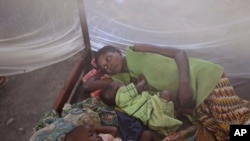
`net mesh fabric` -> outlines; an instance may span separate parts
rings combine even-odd
[[[190,56],[198,57],[204,59],[217,63],[225,67],[225,71],[229,76],[244,77],[250,78],[250,64],[249,59],[250,49],[249,45],[250,41],[250,1],[246,0],[211,0],[207,1],[203,0],[191,0],[187,2],[184,0],[166,1],[160,0],[108,0],[84,0],[92,49],[97,50],[103,46],[108,44],[115,45],[124,51],[126,46],[138,43],[145,43],[163,46],[169,46],[186,50]],[[77,53],[84,48],[78,11],[77,0],[70,1],[66,0],[0,0],[0,75],[7,75],[28,72],[66,59]]]

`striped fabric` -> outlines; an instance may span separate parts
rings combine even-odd
[[[235,92],[233,87],[232,87],[228,78],[221,78],[213,91],[205,101],[197,108],[196,113],[201,124],[207,129],[214,134],[217,140],[221,141],[225,141],[229,140],[229,130],[230,124],[245,124],[249,123],[250,119],[250,116],[249,101],[244,100],[237,96]]]

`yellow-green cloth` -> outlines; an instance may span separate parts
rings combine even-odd
[[[158,93],[154,95],[150,95],[147,91],[143,91],[140,95],[137,91],[134,84],[130,83],[129,85],[119,88],[116,94],[116,99],[115,97],[116,105],[129,115],[141,120],[143,124],[147,126],[151,129],[154,130],[160,134],[167,136],[169,133],[177,130],[182,123],[182,122],[174,118],[174,107],[173,102],[164,100],[164,99],[159,98]]]
[[[167,90],[173,93],[173,94],[177,94],[179,83],[178,84],[179,78],[178,71],[176,63],[174,59],[163,56],[158,54],[141,52],[136,52],[131,49],[131,47],[128,47],[125,57],[127,62],[129,72],[132,77],[136,77],[140,74],[143,74],[146,78],[149,85],[159,91],[162,90]],[[207,61],[195,58],[189,58],[190,85],[192,90],[194,100],[196,101],[196,107],[210,94],[218,82],[223,72],[223,68],[220,66]]]
[[[131,83],[131,78],[129,73],[117,73],[119,74],[112,75],[112,80],[113,80],[120,83],[127,85]]]

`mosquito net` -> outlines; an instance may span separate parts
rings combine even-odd
[[[126,46],[138,43],[147,43],[162,46],[169,46],[186,50],[189,56],[199,57],[222,65],[229,76],[246,77],[250,78],[250,17],[250,0],[183,0],[84,0],[86,14],[87,18],[89,34],[91,41],[91,46],[94,51],[105,45],[110,44],[115,45],[124,51]],[[77,0],[0,0],[0,75],[8,75],[27,72],[67,59],[84,48],[78,11],[78,5]]]

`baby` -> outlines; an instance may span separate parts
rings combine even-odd
[[[141,120],[143,124],[147,126],[151,129],[159,133],[160,134],[165,136],[172,132],[176,131],[182,123],[181,121],[175,118],[175,113],[173,100],[175,102],[170,93],[171,92],[165,91],[159,92],[152,94],[147,91],[143,91],[145,86],[147,82],[144,76],[140,75],[136,84],[132,83],[126,86],[120,83],[116,82],[112,82],[105,88],[100,92],[100,97],[105,104],[112,106],[116,106],[126,113],[130,116],[134,117]]]

